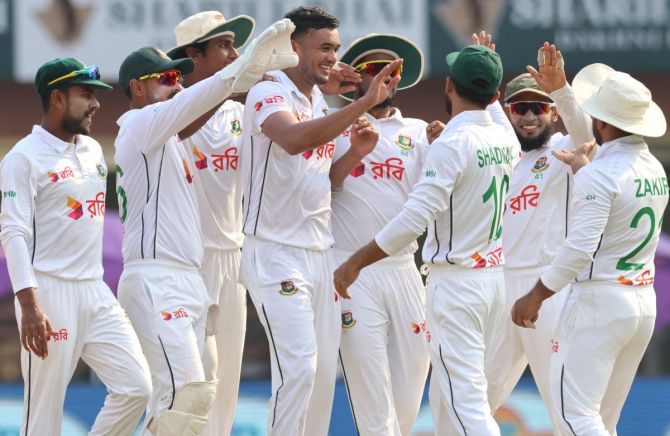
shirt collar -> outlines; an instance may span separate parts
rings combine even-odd
[[[403,118],[401,112],[398,108],[394,107],[393,111],[389,117],[383,118],[378,119],[366,112],[363,115],[372,123],[383,123],[402,122]]]
[[[64,152],[71,143],[63,141],[53,135],[41,126],[39,125],[34,125],[32,131],[33,134],[39,137],[50,146],[54,149],[60,153]],[[78,135],[75,135],[75,141],[77,141]]]
[[[124,113],[117,119],[116,124],[120,127],[123,125],[129,116],[139,109],[130,109]]]
[[[320,89],[314,84],[312,92],[312,97],[311,101],[298,89],[296,85],[288,76],[285,72],[281,70],[271,72],[271,75],[277,79],[277,82],[288,88],[293,95],[297,98],[306,102],[311,106],[315,102],[315,98],[323,98]]]
[[[493,122],[492,118],[490,114],[487,110],[468,110],[462,112],[451,118],[446,127],[449,127],[461,124],[476,124],[481,125],[492,124]]]
[[[618,150],[625,151],[638,151],[648,149],[648,147],[643,137],[639,135],[627,135],[602,144],[595,157],[594,160],[602,158]]]

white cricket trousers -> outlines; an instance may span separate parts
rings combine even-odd
[[[489,403],[493,412],[503,404],[516,386],[527,365],[529,365],[538,389],[550,415],[553,429],[557,428],[559,418],[552,405],[549,387],[550,363],[553,342],[555,338],[558,320],[564,308],[569,291],[569,287],[551,297],[542,304],[535,330],[516,326],[511,320],[511,310],[516,301],[530,291],[537,282],[541,274],[539,270],[519,270],[505,269],[505,306],[503,312],[503,320],[501,328],[495,332],[491,350],[487,352],[486,367]]]
[[[486,355],[490,351],[495,332],[501,327],[504,304],[504,278],[502,268],[470,269],[448,266],[431,266],[427,281],[427,327],[431,336],[429,344],[432,366],[431,382],[429,396],[436,435],[474,435],[479,436],[500,435],[500,429],[492,416],[487,396],[487,382],[485,374]]]
[[[219,436],[231,434],[237,404],[247,316],[246,307],[246,290],[238,282],[238,277],[240,262],[240,249],[212,250],[206,249],[203,264],[200,270],[208,291],[209,303],[206,326],[205,349],[203,355],[203,363],[205,378],[209,381],[218,380],[215,400],[209,414],[209,419],[203,435]]]
[[[151,389],[149,369],[137,338],[123,310],[108,287],[102,280],[66,281],[52,276],[36,273],[38,287],[36,291],[37,302],[48,318],[58,337],[51,337],[48,343],[48,357],[43,360],[21,348],[21,364],[24,381],[24,408],[21,435],[32,436],[60,435],[66,389],[80,357],[94,370],[107,389],[107,395],[89,435],[131,435],[138,423],[151,395]],[[21,305],[15,300],[16,315],[20,331],[21,319]]]
[[[656,298],[653,286],[636,287],[598,282],[583,282],[573,284],[571,293],[566,304],[566,309],[560,319],[555,350],[551,360],[551,393],[554,405],[562,419],[555,435],[574,435],[603,436],[616,434],[616,425],[640,362],[652,335],[656,314]]]
[[[191,382],[205,381],[201,357],[201,353],[204,347],[205,325],[207,308],[207,292],[201,276],[197,268],[169,261],[153,259],[129,262],[125,266],[119,282],[117,295],[120,303],[124,307],[137,334],[151,371],[153,387],[153,393],[149,402],[144,424],[148,426],[152,418],[171,408],[176,390],[186,383]],[[147,429],[144,434],[150,434]]]
[[[331,250],[317,251],[264,241],[253,236],[247,236],[242,249],[241,278],[249,293],[267,334],[270,348],[272,375],[272,394],[269,406],[269,434],[279,436],[305,435],[310,436],[326,436],[328,432],[334,393],[341,330],[340,321],[340,305],[333,284],[334,263]]]
[[[384,435],[397,436],[410,435],[419,410],[430,363],[426,339],[425,308],[426,292],[412,254],[401,256],[389,257],[363,269],[355,282],[349,289],[351,300],[341,300],[342,314],[342,336],[340,344],[340,360],[356,429],[361,436]],[[344,262],[352,253],[333,250],[337,264]]]

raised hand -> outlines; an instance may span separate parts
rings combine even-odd
[[[435,139],[440,136],[445,127],[445,124],[438,120],[435,120],[427,125],[426,130],[427,139],[429,144],[432,144]]]
[[[538,67],[539,71],[531,66],[526,66],[527,70],[535,79],[538,84],[545,92],[550,93],[558,90],[562,88],[566,85],[567,81],[564,68],[564,60],[561,52],[557,49],[555,45],[544,42],[543,46],[538,51]]]
[[[352,92],[356,89],[356,84],[362,81],[360,74],[351,66],[340,62],[338,62],[330,69],[329,81],[325,84],[318,86],[324,95],[337,95]]]
[[[475,33],[472,34],[472,45],[481,45],[486,47],[494,51],[495,51],[496,46],[493,42],[492,34],[487,33],[486,31],[482,30],[479,34]]]
[[[366,93],[361,99],[367,103],[368,108],[371,108],[384,101],[396,88],[402,76],[398,75],[392,78],[390,76],[391,72],[399,68],[403,61],[402,59],[397,59],[384,67],[373,79]]]
[[[262,78],[263,74],[268,71],[277,70],[296,66],[299,60],[291,45],[290,38],[295,26],[290,20],[285,18],[274,23],[266,29],[258,36],[252,40],[241,56],[223,70],[224,78],[228,75],[234,78],[232,89],[235,93],[245,92]]]
[[[352,126],[351,131],[351,151],[355,153],[358,158],[361,159],[370,153],[375,147],[379,139],[379,134],[366,117],[361,116]]]

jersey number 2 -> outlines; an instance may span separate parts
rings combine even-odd
[[[654,233],[656,225],[655,220],[655,215],[653,209],[649,207],[644,207],[636,213],[630,225],[631,228],[637,228],[639,222],[642,217],[646,215],[649,216],[651,225],[648,233],[644,240],[627,255],[619,259],[616,266],[616,269],[625,271],[642,269],[645,265],[642,263],[630,263],[627,261],[636,256],[646,245],[651,239]]]

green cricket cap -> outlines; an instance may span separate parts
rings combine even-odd
[[[518,95],[524,92],[531,92],[544,97],[551,99],[550,95],[543,90],[537,83],[533,76],[529,73],[523,73],[511,80],[506,86],[504,97],[504,101],[506,102]]]
[[[450,53],[446,57],[446,63],[449,69],[449,73],[453,80],[461,86],[470,90],[480,95],[492,95],[497,91],[502,81],[503,69],[500,57],[496,52],[486,47],[479,45],[471,45],[465,47],[459,51]]]
[[[122,63],[119,70],[119,83],[123,88],[124,92],[128,92],[130,80],[138,78],[147,74],[158,73],[171,70],[178,70],[184,75],[190,74],[194,70],[195,65],[192,59],[188,58],[173,60],[158,48],[147,46],[139,49],[128,55]]]
[[[112,90],[111,86],[99,80],[99,73],[96,67],[91,66],[86,72],[87,66],[81,62],[73,58],[57,58],[43,64],[37,71],[34,82],[37,91],[39,95],[44,95],[48,92],[54,89],[62,89],[74,85],[86,85],[107,90]],[[77,73],[69,77],[65,77],[72,73]]]

